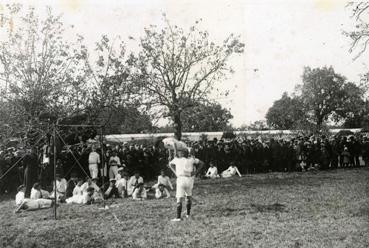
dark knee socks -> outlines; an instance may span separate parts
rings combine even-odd
[[[177,202],[177,218],[180,219],[181,218],[182,206],[182,202]]]
[[[188,198],[186,202],[187,214],[188,215],[190,215],[192,202],[191,203],[191,199]]]

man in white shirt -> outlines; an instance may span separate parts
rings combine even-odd
[[[132,195],[132,198],[136,200],[140,200],[148,198],[147,197],[146,191],[144,188],[144,183],[143,179],[140,175],[139,172],[135,172],[134,176],[131,177],[128,183],[128,191],[127,189],[128,195]]]
[[[35,183],[33,186],[33,188],[31,190],[30,199],[37,200],[35,199],[49,198],[49,192],[46,191],[41,189],[41,185],[39,183]]]
[[[207,173],[205,175],[206,178],[219,178],[218,170],[216,166],[215,166],[213,162],[210,162],[209,166],[210,165],[210,167],[208,169]]]
[[[110,167],[109,168],[109,179],[115,179],[115,178],[118,173],[118,164],[116,160],[110,160],[109,163]]]
[[[177,217],[171,221],[181,221],[182,205],[182,201],[185,197],[186,205],[186,217],[189,218],[191,209],[192,199],[192,192],[194,183],[194,179],[196,174],[196,168],[198,165],[197,171],[200,171],[202,166],[203,166],[203,162],[193,157],[188,157],[188,149],[183,148],[179,149],[175,146],[174,152],[177,156],[173,160],[169,162],[169,166],[176,175],[177,177],[176,195],[177,201]]]
[[[120,173],[121,175],[120,180],[119,178],[116,182],[116,186],[118,190],[119,195],[123,198],[126,198],[128,195],[127,188],[128,190],[128,179],[129,181],[128,175],[123,172],[123,168]]]
[[[58,173],[56,176],[56,195],[57,201],[61,201],[65,200],[66,191],[67,187],[67,182],[65,178],[61,178],[61,177]],[[53,181],[53,190],[50,194],[50,198],[54,198],[55,189],[55,185]]]
[[[169,198],[170,197],[170,193],[168,189],[173,190],[173,187],[168,176],[166,176],[164,170],[161,170],[161,174],[158,177],[158,181],[152,188],[156,190],[156,195],[160,195],[160,197],[155,197],[157,198],[161,198],[162,194],[161,191],[164,191],[165,195]],[[162,187],[159,187],[160,186]]]
[[[97,178],[98,176],[98,166],[100,163],[100,155],[96,152],[96,148],[94,147],[92,147],[92,151],[90,152],[88,161],[89,163],[89,169],[91,178]]]

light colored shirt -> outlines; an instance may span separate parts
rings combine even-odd
[[[142,185],[144,182],[142,177],[137,178],[134,176],[133,176],[129,179],[128,184],[128,188],[127,190],[129,195],[132,194],[136,186],[141,183]]]
[[[100,155],[96,152],[91,152],[89,155],[89,160],[88,158],[89,164],[99,164],[100,162]]]
[[[171,188],[169,189],[173,189],[173,187],[168,176],[164,176],[160,175],[159,174],[158,179],[157,185],[160,185],[161,184],[165,186]]]
[[[193,172],[194,172],[194,165],[199,163],[199,160],[195,158],[192,157],[188,158],[183,157],[181,158],[175,158],[169,163],[175,165],[176,176],[178,177],[183,176],[187,177],[191,177]]]
[[[117,165],[121,165],[121,162],[119,157],[117,156],[114,156],[110,157],[109,161],[109,165],[111,161],[116,161],[117,163]]]
[[[15,199],[16,205],[18,206],[22,204],[25,200],[25,193],[21,191],[17,193]]]
[[[206,175],[208,177],[212,177],[210,178],[214,177],[217,177],[218,175],[218,171],[217,167],[213,166],[214,167],[209,167],[207,172]]]
[[[83,185],[80,186],[76,185],[73,190],[73,195],[82,195],[83,193],[83,188],[82,187]]]

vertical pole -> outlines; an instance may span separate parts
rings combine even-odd
[[[54,124],[53,137],[54,142],[53,143],[53,160],[54,168],[53,166],[54,172],[54,215],[55,221],[57,218],[57,200],[56,191],[57,193],[56,186],[56,158],[57,154],[56,149],[56,124]]]
[[[101,155],[102,171],[102,189],[103,205],[105,210],[105,201],[104,188],[105,184],[104,186],[105,178],[104,180],[105,174],[105,161],[104,157],[105,157],[104,151],[103,136],[103,128],[101,125],[100,130],[100,141],[101,151],[102,157]]]

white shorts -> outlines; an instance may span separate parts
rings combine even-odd
[[[192,191],[194,183],[194,178],[192,177],[187,177],[181,176],[177,178],[176,192],[176,196],[177,198],[181,198],[187,196],[192,196]]]
[[[91,178],[97,178],[98,176],[98,165],[96,164],[89,164],[89,169]]]

